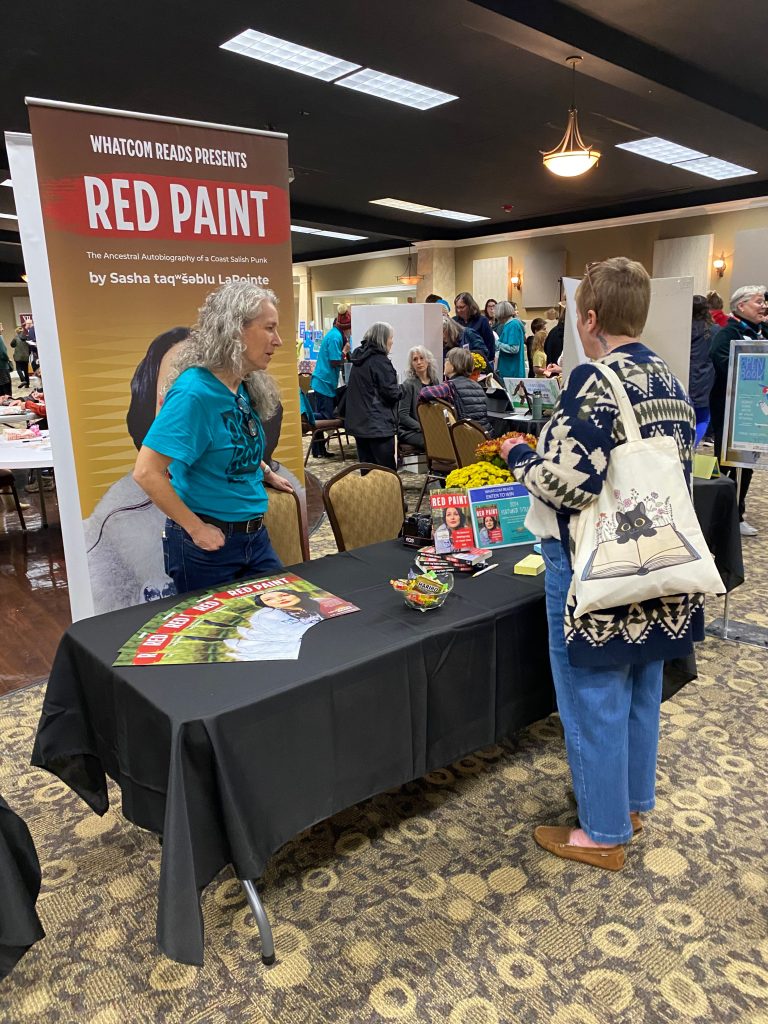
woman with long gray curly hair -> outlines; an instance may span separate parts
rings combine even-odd
[[[263,461],[265,441],[262,421],[277,409],[278,390],[266,372],[275,350],[283,344],[278,332],[277,298],[273,292],[244,281],[228,282],[208,296],[199,312],[199,320],[174,363],[163,405],[145,437],[134,470],[134,479],[167,517],[163,543],[166,566],[179,594],[194,590],[215,587],[282,568],[262,522],[268,503],[264,484],[289,492],[292,486]]]

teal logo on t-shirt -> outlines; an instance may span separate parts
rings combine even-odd
[[[252,436],[249,432],[243,414],[238,411],[228,411],[221,412],[222,419],[232,441],[232,455],[226,469],[227,480],[231,483],[240,482],[244,476],[257,470],[261,464],[264,447],[264,437],[261,425],[255,417],[251,420],[257,426],[257,436]]]

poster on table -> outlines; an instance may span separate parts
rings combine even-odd
[[[512,483],[478,488],[469,488],[468,495],[470,504],[472,525],[477,546],[484,548],[495,548],[535,543],[536,538],[525,526],[525,519],[530,509],[531,501],[530,494],[522,484]]]
[[[161,540],[164,517],[131,479],[136,452],[156,413],[178,344],[183,344],[207,294],[230,279],[244,279],[277,292],[283,338],[294,337],[287,148],[285,135],[38,100],[28,100],[31,136],[6,135],[49,413],[73,619],[134,604],[173,592],[164,568]],[[280,386],[283,406],[282,432],[275,457],[302,479],[295,347],[289,342],[276,352],[270,370]]]
[[[277,574],[252,581],[246,581],[233,588],[181,600],[178,605],[154,616],[122,646],[114,665],[119,666],[225,663],[255,661],[296,660],[299,656],[302,639],[307,630],[324,620],[358,612],[358,607],[293,574]]]
[[[465,489],[445,489],[430,494],[430,503],[432,522],[432,531],[435,553],[439,555],[468,550],[474,546],[469,503],[469,498]]]
[[[768,468],[768,342],[748,339],[735,339],[731,343],[726,393],[722,451],[715,453],[725,465],[747,468],[762,469]]]

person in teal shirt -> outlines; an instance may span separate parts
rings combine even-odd
[[[343,364],[344,355],[347,350],[351,326],[351,316],[347,304],[339,304],[332,328],[322,339],[314,372],[311,379],[311,386],[315,394],[315,414],[318,419],[333,419],[340,369]],[[312,442],[312,455],[316,457],[331,457],[324,436]]]
[[[502,380],[506,377],[523,378],[527,376],[526,363],[525,332],[522,322],[516,318],[513,305],[505,299],[496,304],[496,330],[499,336],[496,342],[497,362],[497,374]]]
[[[274,293],[245,281],[228,282],[207,297],[200,311],[199,321],[174,366],[176,376],[140,448],[133,477],[167,518],[163,540],[166,569],[180,594],[205,588],[212,589],[283,568],[271,545],[262,519],[269,503],[264,485],[291,492],[291,485],[263,461],[265,442],[262,420],[272,414],[278,400],[276,387],[266,372],[273,355],[282,342],[278,332],[277,300]]]

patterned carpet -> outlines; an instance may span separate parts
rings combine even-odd
[[[154,838],[128,823],[114,810],[100,820],[57,780],[27,766],[43,689],[35,685],[0,700],[0,791],[31,828],[43,866],[43,889],[37,906],[47,934],[0,987],[0,1022],[111,1024],[158,1021],[185,1024],[369,1024],[394,1021],[458,1024],[629,1024],[689,1021],[754,1024],[768,1022],[768,884],[766,814],[768,733],[767,652],[710,640],[699,650],[700,678],[663,707],[657,808],[631,846],[624,871],[614,874],[558,860],[538,850],[530,836],[535,823],[569,820],[574,812],[558,719],[538,723],[502,747],[483,750],[408,786],[378,796],[308,830],[279,851],[264,879],[263,900],[275,926],[278,964],[263,968],[253,918],[231,873],[220,875],[205,893],[206,963],[202,969],[175,964],[158,955],[153,936],[160,848]],[[768,624],[767,489],[758,477],[749,514],[762,533],[747,544],[749,581],[733,600],[735,617]]]

